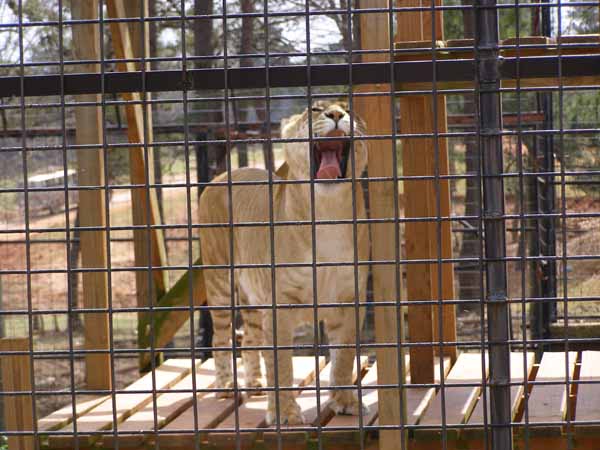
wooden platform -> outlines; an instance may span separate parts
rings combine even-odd
[[[112,448],[116,447],[113,419],[117,420],[117,437],[120,448],[152,448],[157,439],[162,449],[193,449],[197,441],[205,448],[235,448],[238,439],[242,448],[277,448],[279,437],[285,450],[314,448],[318,439],[322,440],[324,448],[360,448],[362,438],[366,448],[377,448],[377,379],[377,367],[362,359],[360,370],[363,402],[371,411],[360,419],[354,416],[334,416],[328,406],[329,365],[320,359],[320,415],[317,409],[317,397],[315,389],[315,357],[295,357],[294,364],[296,395],[308,425],[301,427],[283,427],[279,435],[273,427],[267,428],[264,421],[266,397],[241,395],[237,407],[234,399],[217,399],[215,393],[210,391],[214,378],[213,360],[197,365],[195,380],[196,398],[194,407],[191,361],[187,359],[168,360],[154,372],[155,390],[163,392],[152,398],[152,374],[147,374],[114,397],[99,398],[77,404],[77,437],[73,435],[73,415],[71,404],[39,421],[39,430],[48,433],[41,438],[43,448],[70,449],[75,447],[74,438],[78,439],[80,448]],[[535,366],[532,354],[511,353],[511,386],[513,422],[517,422],[514,433],[516,446],[523,448],[527,439],[531,449],[553,449],[567,448],[565,420],[570,420],[570,435],[577,448],[600,449],[600,424],[590,424],[600,420],[600,384],[588,383],[600,380],[600,352],[587,351],[582,353],[569,353],[567,366],[565,354],[560,352],[544,354],[540,364]],[[451,369],[447,359],[444,364],[445,378],[443,396],[440,389],[407,385],[408,423],[416,427],[410,433],[410,449],[440,449],[444,438],[448,449],[484,449],[489,433],[484,407],[489,401],[482,388],[482,354],[462,353]],[[570,396],[565,389],[565,379],[568,372],[570,381]],[[524,379],[527,379],[528,401],[525,401]],[[360,421],[367,429],[360,432]],[[447,430],[442,433],[442,422]]]

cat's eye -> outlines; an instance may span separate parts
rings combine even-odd
[[[324,110],[323,108],[319,107],[312,107],[312,112],[323,112]]]

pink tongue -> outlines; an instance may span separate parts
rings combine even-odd
[[[341,176],[341,172],[336,154],[336,151],[321,151],[321,161],[319,169],[316,175],[316,179],[336,179]]]

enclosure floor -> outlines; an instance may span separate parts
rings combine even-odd
[[[315,448],[320,439],[323,448],[376,448],[378,419],[377,390],[377,366],[362,358],[360,387],[362,402],[370,411],[361,417],[334,415],[328,405],[330,393],[328,389],[330,365],[313,357],[295,357],[293,361],[297,400],[303,412],[306,425],[300,426],[265,427],[266,395],[247,395],[241,382],[237,405],[233,398],[218,398],[210,389],[215,381],[213,360],[197,364],[195,378],[191,372],[191,359],[171,359],[114,396],[103,397],[77,404],[76,435],[74,429],[72,404],[38,421],[39,432],[45,432],[40,443],[46,448],[73,449],[77,438],[80,448],[115,448],[117,439],[120,448],[153,448],[156,439],[162,448],[189,449],[198,444],[215,448],[282,448],[286,449]],[[600,438],[600,424],[590,424],[591,420],[600,422],[600,383],[600,373],[600,352],[585,351],[581,353],[544,353],[540,364],[534,364],[533,354],[511,353],[511,404],[515,443],[521,448],[566,448],[567,436],[581,448],[596,448]],[[407,384],[406,397],[409,425],[416,426],[411,430],[409,444],[410,449],[440,449],[444,436],[447,449],[483,449],[491,434],[489,426],[489,394],[482,384],[482,375],[488,376],[480,353],[462,353],[451,368],[448,358],[444,362],[444,384],[437,380],[438,388]],[[317,396],[315,370],[319,368],[319,387]],[[569,397],[565,382],[568,373]],[[116,432],[113,427],[115,416],[117,423]],[[411,364],[407,357],[406,364],[408,370]],[[439,364],[435,374],[441,374]]]

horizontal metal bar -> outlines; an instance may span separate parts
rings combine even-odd
[[[140,92],[145,88],[149,92],[215,89],[242,89],[265,88],[269,79],[269,88],[303,87],[308,85],[315,86],[348,85],[352,79],[352,85],[390,83],[390,63],[371,63],[310,65],[259,67],[202,69],[135,72],[112,72],[104,74],[104,93]],[[560,72],[563,77],[597,75],[600,64],[600,55],[557,56],[501,58],[500,75],[503,80],[522,78],[541,78],[556,77]],[[452,60],[394,62],[394,80],[399,83],[433,82],[434,77],[437,82],[450,82],[471,81],[475,79],[474,59],[458,59]],[[38,75],[23,77],[24,96],[72,95],[102,93],[102,75],[98,73],[90,74]],[[0,97],[21,96],[21,76],[0,77]],[[60,87],[64,79],[64,92]]]

